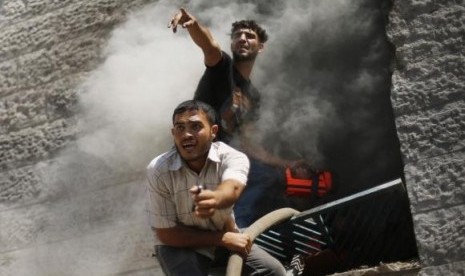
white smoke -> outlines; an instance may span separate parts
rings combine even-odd
[[[167,27],[170,18],[182,4],[203,23],[208,26],[225,51],[229,52],[229,35],[231,22],[242,19],[255,19],[266,28],[271,37],[264,51],[259,57],[252,78],[262,94],[261,118],[257,125],[257,130],[264,142],[276,152],[298,152],[311,160],[325,159],[320,147],[321,135],[336,130],[332,137],[346,139],[345,132],[339,135],[341,128],[363,128],[365,119],[371,113],[357,108],[348,113],[350,121],[338,114],[341,103],[346,102],[349,107],[351,99],[365,99],[371,105],[369,95],[379,90],[379,85],[384,85],[376,70],[368,67],[380,61],[383,50],[379,44],[371,44],[373,15],[368,13],[372,10],[359,8],[372,0],[321,1],[236,1],[209,1],[203,0],[177,2],[162,0],[131,14],[126,22],[115,29],[103,53],[103,62],[89,77],[81,87],[80,103],[82,114],[80,125],[82,132],[77,142],[83,160],[104,163],[108,170],[103,177],[92,180],[92,162],[76,169],[81,156],[71,156],[68,167],[55,168],[57,174],[61,173],[57,185],[65,183],[70,175],[76,173],[82,174],[86,187],[101,185],[98,179],[114,177],[113,173],[131,174],[141,172],[152,158],[169,149],[172,143],[170,131],[172,110],[181,101],[192,98],[199,79],[204,69],[202,52],[189,38],[186,30],[180,29],[175,35]],[[112,244],[112,237],[103,235],[102,239],[69,240],[56,259],[48,258],[49,247],[37,250],[45,264],[35,266],[42,275],[107,275],[103,263],[112,263],[112,251],[99,243]],[[128,195],[128,211],[120,216],[118,221],[101,221],[109,228],[127,224],[128,218],[143,225],[143,198],[136,193]],[[94,206],[102,200],[98,197],[79,193],[83,187],[67,187],[63,201],[70,199],[69,205]],[[56,224],[74,223],[71,214],[77,207],[59,210],[60,204],[50,210],[50,216],[57,216]],[[92,258],[76,255],[77,259],[69,258],[73,251],[86,252],[90,250]],[[327,139],[339,149],[345,148],[345,141]],[[351,53],[346,50],[348,44],[351,50],[364,46],[350,59]],[[353,163],[349,156],[344,156],[347,163]],[[379,143],[365,150],[375,149]],[[84,229],[75,235],[83,235]],[[366,63],[366,66],[351,63]]]
[[[139,168],[152,157],[166,150],[171,142],[169,130],[172,110],[181,101],[192,97],[199,79],[204,69],[202,52],[190,39],[186,30],[180,29],[175,35],[166,27],[169,20],[179,6],[171,1],[160,1],[132,15],[127,22],[115,30],[104,53],[105,60],[99,68],[93,72],[83,87],[81,102],[86,114],[82,127],[88,133],[79,140],[79,146],[84,151],[104,159],[114,166]],[[294,150],[313,156],[313,160],[320,159],[317,144],[319,131],[326,118],[334,118],[332,103],[318,97],[323,92],[320,83],[293,82],[289,80],[289,72],[280,72],[280,68],[289,61],[287,56],[296,50],[296,45],[308,44],[302,58],[296,66],[315,67],[308,54],[328,44],[336,43],[347,33],[364,31],[363,20],[353,20],[361,1],[347,1],[271,1],[267,4],[224,1],[185,1],[181,2],[199,21],[208,26],[225,51],[229,51],[229,34],[231,22],[245,18],[254,18],[266,28],[271,37],[263,54],[259,56],[253,80],[262,92],[263,104],[261,121],[258,125],[257,134],[266,141],[270,131],[269,127],[284,120],[281,141],[285,140],[292,144],[305,137],[305,147]],[[314,74],[322,80],[334,81],[328,73],[315,70]],[[319,34],[318,41],[309,41],[308,33],[312,30]],[[308,69],[295,78],[310,79]],[[265,7],[269,14],[256,13]],[[302,127],[308,128],[313,131],[302,131]]]
[[[171,115],[174,107],[182,101],[192,98],[199,79],[205,68],[201,51],[190,39],[186,30],[179,28],[176,34],[166,27],[170,18],[179,8],[170,1],[161,1],[156,4],[150,5],[129,17],[127,22],[115,30],[104,52],[104,62],[90,76],[82,88],[81,104],[86,115],[80,124],[86,134],[79,141],[79,148],[85,152],[104,159],[114,166],[140,169],[154,156],[168,149],[171,143]],[[203,9],[207,1],[195,1],[186,6],[202,21],[209,25],[217,40],[228,50],[228,34],[231,22],[239,16],[247,15],[242,11],[251,11],[251,4],[229,3],[226,7],[217,2],[215,6]]]

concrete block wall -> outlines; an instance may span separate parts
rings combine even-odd
[[[80,132],[78,124],[78,110],[79,86],[90,72],[102,62],[102,51],[113,29],[127,18],[128,13],[155,1],[145,0],[103,0],[87,1],[65,0],[0,0],[0,275],[155,275],[160,273],[152,257],[152,240],[143,216],[143,173],[112,168],[94,156],[79,151],[75,144]]]
[[[392,79],[391,99],[396,117],[396,124],[405,166],[404,168],[411,206],[417,243],[422,267],[420,275],[465,275],[465,108],[465,5],[464,1],[433,1],[395,0],[390,15],[387,33],[396,50],[396,66]]]

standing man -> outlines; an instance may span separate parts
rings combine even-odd
[[[238,253],[245,259],[243,270],[247,275],[285,275],[285,270],[282,264],[256,245],[251,245],[250,237],[238,231],[232,211],[232,207],[245,187],[250,163],[244,154],[221,142],[213,142],[219,127],[215,124],[216,114],[210,105],[194,100],[190,100],[180,104],[173,112],[173,127],[171,131],[175,145],[173,149],[153,159],[147,169],[148,184],[147,189],[147,211],[152,229],[154,233],[156,254],[165,275],[206,275],[215,261],[226,261],[230,251]]]
[[[237,223],[241,227],[246,227],[263,215],[277,208],[286,206],[287,202],[284,197],[284,167],[292,167],[301,164],[301,160],[287,160],[274,155],[269,152],[253,139],[256,128],[254,124],[258,117],[260,101],[260,95],[257,89],[251,84],[250,77],[257,57],[264,49],[264,45],[268,38],[267,32],[252,20],[237,21],[232,24],[230,48],[233,56],[232,58],[220,48],[219,44],[213,37],[209,29],[202,25],[189,13],[182,8],[171,20],[169,25],[175,33],[179,25],[187,29],[193,41],[199,46],[203,53],[206,70],[198,85],[194,98],[209,103],[220,115],[220,127],[218,139],[231,144],[247,154],[251,163],[249,178],[246,190],[236,204],[235,211]]]

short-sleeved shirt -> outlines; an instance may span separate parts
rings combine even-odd
[[[208,189],[213,190],[223,181],[230,179],[234,179],[245,185],[247,181],[247,177],[249,169],[249,160],[244,154],[221,142],[214,142],[211,146],[206,163],[204,167],[199,174],[191,170],[183,160],[174,147],[169,151],[160,155],[151,161],[147,169],[147,178],[146,207],[149,220],[150,226],[154,228],[170,228],[180,224],[187,226],[193,226],[200,229],[211,230],[222,230],[226,221],[233,218],[232,207],[224,209],[216,210],[214,214],[211,218],[207,219],[198,218],[194,213],[193,208],[194,204],[191,193],[188,191],[195,185],[202,185]],[[198,250],[201,254],[210,255],[205,253],[205,250]],[[157,239],[155,241],[156,245],[163,244]]]
[[[260,94],[250,81],[244,78],[237,69],[233,66],[233,62],[231,57],[223,51],[222,54],[222,58],[215,66],[207,66],[205,71],[199,82],[198,86],[195,92],[194,99],[208,103],[213,107],[219,116],[220,116],[223,110],[230,107],[232,100],[232,93],[235,88],[239,88],[250,101],[253,107],[247,113],[247,117],[241,118],[244,122],[258,119],[258,112],[260,104]],[[229,142],[230,137],[229,137],[220,129],[219,140]],[[221,118],[219,118],[219,122],[221,122]]]

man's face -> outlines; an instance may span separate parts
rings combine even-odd
[[[255,59],[258,53],[262,51],[264,45],[259,40],[258,36],[255,31],[250,29],[244,28],[243,29],[239,29],[235,31],[232,35],[231,45],[231,49],[235,61],[250,61]]]
[[[173,124],[172,133],[177,150],[181,156],[192,169],[196,170],[196,169],[200,170],[204,165],[212,142],[216,135],[218,129],[218,125],[210,125],[206,115],[202,110],[193,110],[191,111],[187,111],[183,113],[175,115]]]

